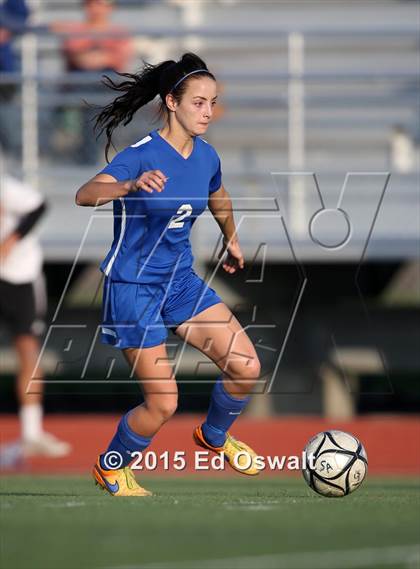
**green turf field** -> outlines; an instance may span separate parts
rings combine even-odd
[[[177,569],[182,568],[300,569],[379,568],[387,567],[413,569],[420,567],[420,481],[410,480],[381,481],[371,478],[355,493],[342,499],[328,499],[317,496],[299,479],[278,479],[237,477],[228,479],[166,478],[142,478],[144,485],[156,493],[155,498],[113,498],[97,489],[88,478],[44,478],[14,476],[0,478],[1,508],[1,569],[25,568],[53,569],[94,568],[131,569],[138,567]]]

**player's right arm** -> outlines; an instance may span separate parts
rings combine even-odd
[[[124,197],[131,193],[143,190],[149,193],[156,191],[161,192],[164,188],[167,177],[159,170],[151,170],[143,173],[136,179],[125,181],[119,181],[113,176],[109,174],[101,173],[97,175],[79,188],[76,194],[75,203],[80,206],[90,206],[94,207],[102,205],[119,198]]]

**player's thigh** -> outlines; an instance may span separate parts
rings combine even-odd
[[[227,306],[223,303],[218,303],[197,314],[177,327],[176,334],[189,344],[200,350],[218,365],[220,369],[233,378],[237,377],[244,378],[257,379],[260,372],[259,358],[249,337],[239,322]]]

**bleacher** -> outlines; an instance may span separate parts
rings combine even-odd
[[[419,184],[418,53],[417,7],[415,2],[376,2],[363,8],[363,20],[358,6],[339,1],[306,3],[221,1],[217,2],[149,1],[141,2],[119,1],[115,20],[127,26],[136,38],[139,65],[142,57],[152,62],[176,56],[189,49],[198,51],[223,83],[222,100],[227,112],[210,130],[208,138],[222,157],[224,182],[235,201],[237,222],[242,224],[241,240],[246,256],[252,257],[260,244],[266,243],[266,261],[294,260],[281,221],[283,216],[300,260],[359,261],[368,231],[387,173],[391,174],[367,251],[370,259],[405,259],[417,257],[418,223],[416,205]],[[73,261],[89,223],[90,227],[79,258],[95,262],[105,254],[111,239],[112,223],[110,215],[102,207],[92,219],[92,210],[73,206],[75,190],[102,166],[84,167],[56,157],[41,148],[54,120],[53,109],[59,105],[75,103],[74,95],[60,93],[59,84],[80,79],[64,75],[59,49],[60,40],[42,28],[51,21],[81,18],[78,1],[32,0],[37,68],[33,75],[37,92],[38,121],[26,127],[41,140],[39,153],[28,147],[24,152],[23,175],[40,186],[52,205],[42,233],[47,261]],[[347,172],[370,173],[351,178],[345,204],[352,213],[351,234],[346,247],[321,248],[307,229],[313,214],[321,207],[313,177],[276,174],[288,172],[316,172],[326,207],[335,208]],[[216,224],[205,216],[196,223],[194,250],[201,260],[210,259],[217,236]],[[134,142],[155,126],[138,119],[116,137],[120,147]],[[413,148],[412,166],[400,168],[393,145],[399,128]],[[324,228],[326,242],[340,242],[343,229],[339,221]],[[93,100],[90,92],[86,98],[93,103],[103,101],[103,95]],[[99,80],[97,76],[81,78],[86,82]],[[302,26],[302,10],[305,9],[305,22]]]

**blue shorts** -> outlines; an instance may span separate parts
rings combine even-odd
[[[164,342],[168,335],[168,328],[176,327],[209,307],[222,301],[215,291],[206,284],[191,268],[187,273],[169,283],[142,284],[112,281],[109,277],[105,277],[103,291],[103,316],[101,342],[121,349],[128,348],[143,348],[155,346]]]

